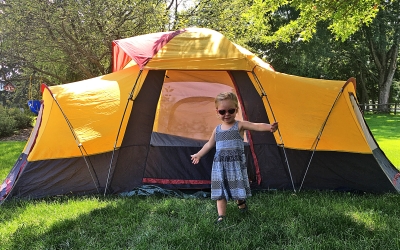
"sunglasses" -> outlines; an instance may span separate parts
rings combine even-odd
[[[237,109],[230,109],[228,110],[218,110],[218,113],[221,115],[225,115],[227,111],[229,114],[234,114],[236,110]]]

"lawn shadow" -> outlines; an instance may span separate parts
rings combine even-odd
[[[129,248],[129,239],[133,236],[130,233],[138,229],[149,216],[148,211],[150,211],[150,204],[143,198],[134,197],[136,199],[120,198],[104,207],[95,209],[87,213],[79,215],[75,218],[62,219],[62,215],[59,215],[61,219],[44,232],[43,229],[30,225],[20,225],[10,239],[10,249],[125,249]]]

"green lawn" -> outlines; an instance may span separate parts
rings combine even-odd
[[[400,115],[389,115],[375,114],[365,115],[365,119],[374,137],[385,154],[398,169],[400,169]]]
[[[0,180],[1,184],[2,182],[10,171],[12,167],[13,166],[20,155],[26,143],[27,142],[0,142],[0,153],[1,151],[0,160]]]
[[[228,203],[227,218],[223,225],[214,225],[216,214],[215,203],[208,198],[200,199],[183,199],[172,197],[153,196],[147,197],[80,197],[70,198],[64,197],[31,201],[11,201],[3,204],[0,210],[0,249],[330,249],[400,249],[400,239],[398,235],[400,196],[396,194],[374,195],[368,194],[362,195],[328,192],[303,192],[296,194],[289,192],[264,192],[255,194],[248,200],[250,211],[246,214],[240,214],[232,202]]]
[[[386,194],[380,195],[331,192],[327,191],[319,192],[303,191],[298,193],[279,191],[255,192],[248,200],[250,211],[246,214],[240,214],[232,202],[228,203],[227,218],[223,225],[213,225],[216,215],[215,203],[208,198],[187,199],[157,195],[145,197],[98,196],[76,197],[63,196],[36,200],[9,200],[0,207],[0,249],[231,249],[372,249],[400,249],[399,227],[400,223],[400,194]],[[368,115],[366,119],[380,146],[395,165],[399,166],[399,117]],[[5,177],[24,147],[24,143],[16,142],[0,142],[0,180]]]

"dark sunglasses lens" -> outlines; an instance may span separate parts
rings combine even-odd
[[[233,114],[234,113],[236,109],[229,109],[228,112],[229,114]]]
[[[230,109],[228,110],[218,110],[218,113],[221,115],[225,115],[227,111],[230,115],[231,114],[235,113],[236,109]]]

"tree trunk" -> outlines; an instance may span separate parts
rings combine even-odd
[[[400,29],[399,14],[400,1],[384,2],[385,7],[381,9],[373,23],[365,29],[369,48],[372,59],[377,69],[379,93],[378,97],[379,111],[388,112],[388,103],[390,95],[390,90],[397,67],[397,60],[399,56]]]
[[[380,80],[379,87],[380,85],[379,92],[379,98],[378,103],[381,104],[388,104],[388,102],[390,95],[390,89],[393,82],[394,75],[397,67],[397,59],[399,55],[399,46],[398,42],[395,41],[388,53],[388,62],[381,62],[385,64],[382,65],[388,65],[387,67],[383,68],[382,76],[383,80],[382,83]],[[388,105],[381,105],[382,109],[379,111],[387,112],[391,111],[390,110]],[[381,76],[380,79],[381,81]]]
[[[369,97],[368,91],[366,87],[366,84],[364,74],[362,68],[360,71],[360,75],[358,83],[360,84],[361,92],[360,98],[358,99],[362,102],[360,103],[368,103],[370,98]]]
[[[397,67],[397,59],[399,55],[399,36],[395,37],[391,47],[386,53],[385,47],[374,43],[371,35],[367,36],[369,47],[374,63],[378,70],[378,76],[379,96],[378,101],[379,107],[379,111],[384,112],[388,112],[388,105],[383,105],[388,103],[390,93],[390,89],[393,82],[393,78]]]

